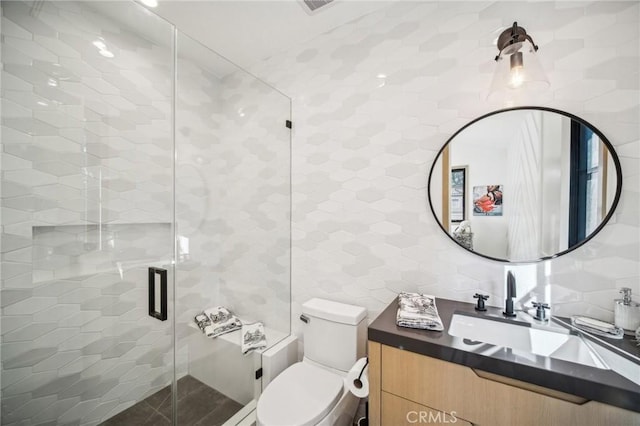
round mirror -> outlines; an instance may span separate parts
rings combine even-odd
[[[569,113],[541,107],[522,107],[493,112],[471,122],[455,133],[439,152],[429,173],[428,196],[431,210],[445,233],[464,248],[484,257],[507,262],[532,262],[552,258],[568,252],[582,245],[597,233],[611,217],[620,197],[622,182],[620,162],[611,144],[601,132],[585,121]]]

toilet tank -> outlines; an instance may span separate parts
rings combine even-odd
[[[359,358],[365,356],[366,352],[367,320],[365,308],[357,306],[315,298],[305,302],[302,306],[302,314],[304,342],[304,357],[327,367],[347,372]]]

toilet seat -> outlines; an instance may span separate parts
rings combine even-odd
[[[262,394],[257,404],[257,419],[259,425],[276,426],[311,426],[316,424],[331,411],[342,395],[344,382],[343,378],[319,367],[314,366],[306,362],[298,362],[285,370],[272,381]]]

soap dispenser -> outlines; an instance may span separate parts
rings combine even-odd
[[[633,289],[624,287],[626,288],[621,288],[620,293],[623,294],[623,299],[615,299],[614,313],[615,325],[624,329],[625,334],[634,334],[636,329],[640,326],[640,303],[632,301],[631,293]]]

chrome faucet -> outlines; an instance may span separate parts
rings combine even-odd
[[[515,317],[516,315],[514,311],[514,305],[513,298],[516,297],[516,282],[515,277],[511,271],[508,271],[507,275],[506,290],[507,295],[506,295],[504,315],[508,317]]]
[[[534,317],[534,319],[541,321],[548,321],[548,319],[546,315],[545,309],[550,309],[550,308],[549,304],[542,302],[532,302],[532,306],[536,309],[536,313]]]

